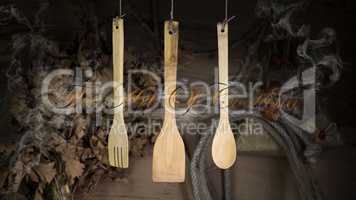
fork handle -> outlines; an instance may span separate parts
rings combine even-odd
[[[115,115],[119,114],[123,114],[124,102],[123,76],[124,54],[124,26],[123,19],[119,17],[115,17],[113,21],[113,32],[112,36],[113,48],[113,67],[114,95],[114,99]]]
[[[165,67],[164,74],[164,87],[165,87],[164,91],[165,113],[165,120],[175,120],[175,102],[176,96],[175,92],[176,88],[177,64],[178,56],[178,48],[179,30],[178,28],[180,24],[176,21],[171,20],[165,22],[164,34],[164,63]]]

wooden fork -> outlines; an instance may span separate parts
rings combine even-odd
[[[165,36],[165,47],[164,60],[165,65],[164,80],[165,87],[164,91],[165,97],[164,106],[165,110],[163,126],[161,131],[155,142],[153,153],[153,161],[152,176],[154,182],[184,182],[185,178],[185,153],[184,144],[177,128],[175,114],[175,98],[176,80],[178,53],[178,22],[174,21],[166,21],[164,34]]]
[[[212,155],[214,163],[221,169],[227,169],[231,167],[234,163],[236,159],[236,145],[234,136],[230,126],[229,120],[228,107],[228,23],[219,23],[217,26],[218,38],[219,60],[219,93],[220,115],[220,119],[219,124],[214,137],[212,147]]]
[[[111,166],[122,168],[128,168],[129,164],[129,151],[128,138],[126,128],[124,122],[124,99],[123,80],[124,46],[124,26],[122,18],[116,17],[113,21],[113,63],[114,97],[114,118],[112,127],[109,134],[108,143],[108,152],[109,162]]]

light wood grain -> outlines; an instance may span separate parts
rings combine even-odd
[[[164,80],[165,86],[164,93],[165,97],[164,104],[165,111],[164,116],[164,120],[161,132],[157,138],[154,146],[153,155],[152,177],[154,182],[184,182],[185,178],[185,153],[184,144],[177,128],[175,114],[175,99],[176,79],[177,71],[178,49],[178,41],[179,37],[178,22],[174,21],[166,21],[164,31],[165,43],[164,58],[165,70],[164,74],[165,82]]]
[[[212,157],[214,162],[219,168],[223,169],[227,169],[231,167],[234,163],[236,159],[236,144],[235,139],[232,132],[229,121],[228,104],[228,66],[228,24],[219,23],[217,26],[218,43],[219,55],[219,95],[220,113],[220,117],[219,124],[214,137],[212,147]]]
[[[117,167],[124,168],[128,168],[129,164],[129,152],[127,131],[125,126],[124,119],[124,112],[123,114],[124,106],[123,72],[124,58],[124,28],[123,19],[119,18],[115,18],[113,21],[113,37],[113,74],[114,86],[113,84],[114,92],[114,118],[112,127],[109,134],[108,143],[108,153],[109,161],[110,165]]]

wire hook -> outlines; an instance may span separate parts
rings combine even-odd
[[[170,27],[169,25],[170,29],[169,27],[170,31],[169,29],[170,34],[174,34],[175,32],[175,30],[173,30],[173,26],[174,14],[174,0],[171,0],[171,4],[170,19]]]
[[[227,21],[228,17],[228,0],[225,0],[225,20],[223,21]]]
[[[171,0],[171,7],[170,16],[170,20],[173,21],[174,17],[174,0]]]
[[[225,0],[225,19],[224,19],[222,24],[223,24],[222,32],[223,30],[224,32],[225,25],[229,23],[231,21],[237,17],[235,16],[231,16],[229,19],[228,14],[228,9],[229,1],[227,0]]]
[[[122,0],[119,0],[119,17],[122,18],[126,15],[126,13],[122,14]]]

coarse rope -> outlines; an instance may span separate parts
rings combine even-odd
[[[309,164],[304,162],[305,158],[305,151],[303,154],[303,149],[300,142],[306,142],[295,136],[301,136],[295,131],[299,130],[294,127],[293,129],[285,127],[290,127],[290,125],[284,127],[285,124],[280,121],[274,122],[265,119],[261,114],[256,112],[252,113],[246,113],[231,116],[234,121],[238,121],[247,118],[251,118],[262,124],[267,133],[279,144],[286,154],[297,183],[300,194],[303,200],[323,200],[324,198],[317,182],[313,176],[312,170]],[[209,132],[202,136],[192,158],[191,167],[191,174],[193,194],[195,200],[208,200],[212,199],[208,186],[205,168],[206,168],[204,155],[208,152],[209,143],[213,135]],[[231,200],[231,182],[230,184],[231,174],[229,171],[224,171],[224,194],[225,200]]]

